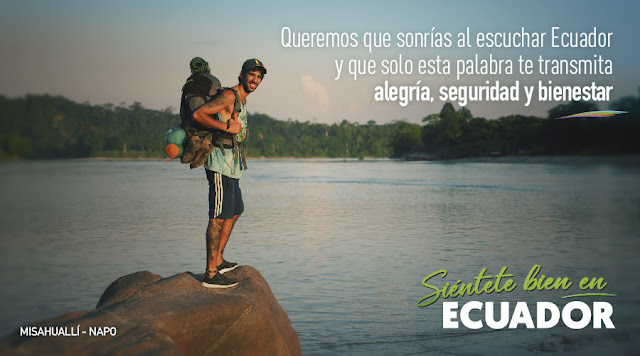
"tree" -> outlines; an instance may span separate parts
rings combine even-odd
[[[398,157],[407,154],[422,151],[422,146],[421,129],[420,125],[400,121],[396,123],[396,127],[392,142],[393,156]]]
[[[548,111],[549,127],[548,144],[552,152],[559,154],[568,154],[577,151],[581,151],[588,146],[592,145],[592,136],[590,134],[598,123],[596,120],[574,119],[566,119],[558,120],[558,118],[579,113],[599,110],[597,105],[592,102],[576,101],[572,101],[568,103],[557,105]]]
[[[430,151],[435,152],[445,150],[463,142],[465,127],[472,118],[471,112],[464,107],[456,111],[452,104],[448,102],[443,105],[443,107],[439,114],[432,114],[422,119],[422,121],[427,123],[422,130],[422,140],[424,144]]]

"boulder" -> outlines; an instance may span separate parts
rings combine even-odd
[[[20,336],[20,329],[0,343],[0,354],[31,355],[35,354],[64,355],[252,355],[260,354],[279,355],[301,355],[298,337],[288,317],[273,295],[266,281],[258,271],[249,266],[242,266],[224,275],[240,280],[240,284],[229,289],[207,289],[200,284],[204,275],[197,275],[187,272],[164,278],[149,272],[138,272],[118,278],[105,291],[95,309],[90,311],[77,311],[32,324],[32,331],[52,330],[63,331],[70,336]]]

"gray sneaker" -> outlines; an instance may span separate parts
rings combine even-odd
[[[223,262],[217,267],[218,271],[220,274],[224,274],[226,272],[233,270],[238,267],[238,264],[233,262],[229,262],[223,259]]]
[[[206,273],[205,273],[202,285],[207,288],[229,288],[238,285],[238,281],[230,278],[226,277],[220,273],[216,273],[213,277],[209,278],[207,277]]]

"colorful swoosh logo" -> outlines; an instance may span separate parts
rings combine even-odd
[[[593,118],[597,118],[610,117],[621,114],[628,113],[625,111],[591,111],[589,112],[585,112],[566,116],[562,117],[556,118],[556,120],[560,119],[577,118],[589,117]]]

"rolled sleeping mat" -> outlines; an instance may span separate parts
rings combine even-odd
[[[165,136],[165,151],[168,157],[173,159],[181,157],[183,153],[183,145],[186,137],[186,133],[180,124],[176,124],[168,130]]]

